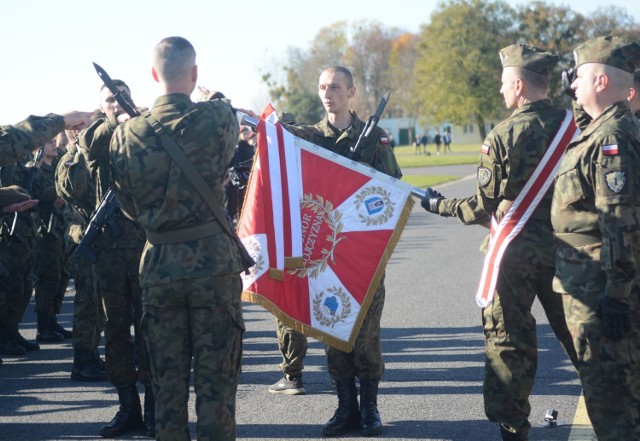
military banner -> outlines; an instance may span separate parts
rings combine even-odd
[[[374,293],[382,277],[386,265],[406,223],[413,203],[411,196],[412,187],[392,177],[303,140],[290,133],[278,121],[270,107],[257,125],[258,148],[237,232],[257,264],[243,278],[243,300],[262,305],[294,329],[344,351],[351,350]]]

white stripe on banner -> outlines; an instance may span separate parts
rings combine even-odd
[[[282,129],[283,137],[288,188],[289,205],[291,225],[291,236],[292,256],[302,256],[302,234],[300,205],[302,200],[301,193],[302,186],[301,177],[302,173],[300,172],[298,164],[300,164],[299,156],[299,149],[295,149],[294,136],[289,132]]]
[[[269,178],[272,191],[272,215],[275,238],[274,239],[275,248],[274,252],[276,257],[275,268],[282,270],[284,269],[284,240],[283,201],[281,191],[274,191],[272,190],[282,188],[279,148],[277,148],[278,144],[278,140],[276,126],[272,124],[266,124],[266,131],[268,147],[267,149],[269,165]]]

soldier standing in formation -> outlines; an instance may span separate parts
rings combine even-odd
[[[239,125],[231,106],[216,93],[211,93],[195,104],[190,98],[198,77],[195,49],[185,38],[168,36],[154,48],[152,75],[162,92],[149,112],[132,119],[116,130],[111,146],[113,178],[124,212],[143,226],[148,237],[140,268],[144,302],[143,328],[150,356],[156,402],[156,440],[190,440],[187,409],[190,371],[193,361],[198,439],[223,441],[236,439],[235,405],[242,357],[242,337],[244,330],[240,297],[242,287],[239,274],[245,267],[241,257],[240,243],[231,236],[227,219],[216,214],[224,208],[224,179],[238,139]]]
[[[574,50],[577,75],[571,86],[575,90],[576,102],[590,118],[579,137],[569,145],[558,172],[552,204],[551,219],[558,242],[556,257],[557,270],[553,288],[562,294],[566,319],[579,357],[578,368],[588,413],[599,441],[640,439],[640,287],[638,283],[640,264],[640,221],[637,213],[640,208],[640,125],[631,112],[627,99],[633,83],[633,73],[640,58],[640,44],[618,37],[598,37],[582,44]]]
[[[106,381],[106,365],[99,355],[98,350],[100,335],[104,327],[104,314],[100,294],[95,290],[92,265],[90,261],[74,252],[83,237],[83,232],[95,207],[95,186],[85,162],[84,157],[77,149],[75,136],[71,135],[67,151],[59,161],[55,174],[57,194],[66,200],[65,213],[67,224],[64,237],[68,255],[68,270],[74,282],[75,292],[73,307],[73,338],[72,342],[74,351],[71,379],[75,381]]]
[[[374,436],[382,433],[382,424],[377,407],[378,385],[384,371],[384,366],[380,338],[380,323],[385,297],[384,276],[383,276],[356,339],[352,352],[347,353],[325,345],[329,373],[336,386],[339,404],[334,416],[323,426],[323,435],[328,436],[338,436],[359,428],[364,436]],[[323,120],[314,125],[287,125],[288,129],[297,136],[344,156],[349,156],[350,148],[355,145],[365,125],[349,107],[349,101],[356,93],[351,72],[343,66],[332,66],[322,72],[319,79],[318,94],[327,113]],[[362,146],[358,160],[388,175],[398,178],[402,176],[401,172],[383,129],[377,127]],[[356,383],[356,376],[359,380],[360,390],[360,402],[359,404]],[[283,332],[279,324],[279,333]]]
[[[142,293],[138,271],[140,258],[145,241],[144,231],[139,224],[123,216],[119,209],[113,215],[119,231],[114,231],[111,226],[104,226],[93,244],[97,261],[93,265],[94,286],[102,298],[106,317],[104,332],[107,378],[117,389],[120,407],[111,422],[102,428],[100,435],[104,437],[115,437],[144,427],[148,436],[154,436],[154,398],[146,348],[141,329],[142,307]],[[109,144],[117,126],[130,118],[119,106],[112,93],[107,87],[103,86],[100,91],[100,109],[106,116],[97,120],[89,127],[78,134],[78,148],[84,157],[95,184],[97,207],[110,186],[109,155]],[[137,386],[138,380],[145,386],[144,407],[144,421]],[[116,87],[129,93],[129,87],[122,81],[114,80]],[[130,328],[134,327],[134,340],[132,341]]]
[[[503,440],[527,440],[530,427],[528,420],[530,411],[529,396],[533,386],[537,368],[537,349],[536,322],[530,310],[537,295],[542,304],[551,326],[573,363],[577,368],[577,356],[564,317],[561,297],[551,289],[555,268],[555,245],[550,218],[550,206],[554,188],[549,188],[518,236],[509,244],[502,258],[493,301],[482,310],[485,345],[485,376],[483,389],[486,415],[490,420],[499,422]],[[565,110],[555,107],[547,97],[550,73],[557,63],[558,56],[529,45],[511,45],[499,51],[503,67],[501,91],[507,108],[515,110],[511,116],[491,130],[483,143],[477,175],[478,191],[476,196],[460,199],[445,199],[437,192],[429,188],[422,204],[426,210],[446,217],[454,216],[466,224],[488,224],[490,215],[500,222],[531,177],[567,115]]]

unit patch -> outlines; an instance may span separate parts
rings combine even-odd
[[[610,145],[604,145],[602,148],[602,153],[609,156],[613,155],[617,155],[619,152],[618,146],[617,144],[614,144]]]
[[[604,174],[605,181],[610,190],[615,193],[619,193],[624,187],[626,182],[626,172],[617,170],[619,171],[612,171]]]
[[[485,167],[478,167],[477,172],[477,180],[480,186],[484,187],[485,186],[490,182],[492,177],[492,173],[491,170]]]

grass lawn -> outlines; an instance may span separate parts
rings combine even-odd
[[[422,154],[422,146],[419,154],[415,153],[416,148],[412,146],[399,146],[393,149],[401,169],[416,167],[443,166],[446,165],[472,164],[477,163],[479,155],[479,146],[475,144],[451,144],[452,153],[435,155],[435,146],[432,144],[426,148],[432,154],[429,156]],[[444,147],[440,147],[442,152]]]
[[[432,187],[443,183],[460,179],[460,176],[448,175],[412,175],[403,175],[401,180],[409,184],[414,187],[423,188],[428,187]]]

